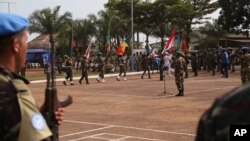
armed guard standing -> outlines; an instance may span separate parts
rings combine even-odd
[[[27,36],[27,28],[29,24],[28,20],[22,17],[16,15],[0,13],[0,20],[1,18],[0,27],[0,92],[0,140],[3,141],[35,141],[47,139],[48,137],[52,135],[41,113],[40,112],[28,87],[29,81],[23,77],[19,76],[15,72],[20,70],[23,67],[26,60],[27,44],[28,37]],[[58,109],[55,115],[56,119],[58,123],[62,121],[63,116],[62,109]]]
[[[185,60],[183,57],[184,56],[182,52],[180,50],[176,52],[177,54],[176,53],[175,68],[175,82],[179,92],[178,93],[176,96],[184,96],[184,74],[186,65]]]
[[[182,57],[183,57],[185,61],[185,65],[186,64],[184,69],[185,73],[185,78],[186,78],[190,77],[188,75],[188,64],[190,63],[190,59],[187,53],[184,55],[182,52]]]
[[[242,50],[242,54],[240,58],[241,72],[241,78],[242,84],[244,84],[249,81],[250,81],[250,54],[246,51],[248,51],[247,47],[243,47]]]
[[[65,64],[64,62],[66,74],[65,81],[62,82],[64,83],[62,84],[67,85],[67,81],[70,81],[70,85],[74,85],[73,80],[72,64],[73,63],[71,58],[68,56],[66,55],[64,56],[65,60]]]
[[[217,62],[217,56],[215,50],[213,50],[211,56],[211,60],[210,63],[213,77],[215,74],[215,73]]]
[[[85,55],[82,59],[81,57],[81,70],[82,72],[81,77],[79,81],[80,84],[82,84],[82,81],[85,77],[86,83],[87,84],[89,84],[88,77],[88,65],[86,56]]]
[[[198,57],[196,52],[192,52],[191,60],[191,64],[193,72],[194,72],[194,76],[198,76]]]

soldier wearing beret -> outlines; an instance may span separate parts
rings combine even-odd
[[[0,13],[0,20],[1,18],[0,27],[0,141],[13,141],[17,140],[22,141],[37,141],[46,139],[51,136],[51,132],[48,127],[42,115],[39,111],[32,95],[27,85],[29,81],[15,73],[21,69],[24,65],[26,60],[27,42],[26,44],[28,38],[26,30],[29,24],[28,20],[22,17],[16,15]],[[58,125],[62,120],[62,109],[58,109],[55,114]]]

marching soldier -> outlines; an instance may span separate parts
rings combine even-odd
[[[98,77],[96,78],[97,82],[101,82],[103,83],[107,82],[104,80],[105,66],[104,61],[101,56],[101,53],[98,53],[97,57],[98,69],[100,72]]]
[[[67,81],[70,81],[70,85],[74,85],[73,80],[72,65],[72,59],[68,56],[66,55],[64,56],[65,60],[65,64],[64,62],[66,74],[65,81],[62,82],[64,83],[62,84],[67,85]]]
[[[80,84],[82,84],[82,81],[85,77],[86,83],[87,84],[89,84],[88,77],[88,65],[86,56],[85,55],[82,59],[81,57],[81,65],[82,75],[79,81]]]
[[[0,141],[36,141],[45,140],[52,135],[45,121],[45,120],[40,112],[28,87],[29,81],[23,77],[16,74],[15,72],[20,70],[24,65],[26,60],[27,44],[28,37],[27,36],[27,28],[29,24],[28,20],[22,17],[16,15],[0,13],[0,20],[1,18],[0,27],[0,92]],[[63,115],[63,109],[58,109],[55,114],[55,118],[58,122],[58,125],[62,121]]]
[[[242,48],[242,53],[243,53],[240,58],[241,70],[241,78],[242,84],[244,84],[249,81],[250,81],[250,55],[247,51],[247,48],[245,47]]]
[[[126,62],[127,60],[126,55],[118,55],[118,59],[117,57],[118,60],[117,61],[120,67],[120,72],[118,76],[116,77],[117,81],[120,81],[120,76],[121,78],[122,73],[124,73],[124,81],[126,81],[127,80],[126,75]]]
[[[186,65],[185,60],[182,56],[183,56],[182,52],[180,50],[176,52],[177,54],[176,53],[175,68],[175,82],[179,92],[178,93],[176,96],[184,96],[184,74]]]
[[[145,55],[147,54],[143,54],[141,58],[141,66],[143,70],[143,74],[141,75],[141,79],[143,79],[143,77],[147,70],[148,72],[148,78],[151,79],[150,74],[150,73],[149,58]]]

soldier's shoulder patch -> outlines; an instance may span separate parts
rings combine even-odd
[[[31,123],[33,127],[34,128],[39,131],[45,129],[46,125],[45,127],[46,124],[45,121],[43,117],[40,113],[36,113],[32,116],[31,121]]]

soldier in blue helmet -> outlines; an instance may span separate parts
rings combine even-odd
[[[21,69],[24,65],[26,60],[27,44],[27,28],[29,24],[28,20],[22,17],[16,15],[0,13],[0,141],[13,141],[17,140],[24,141],[28,141],[43,140],[51,136],[51,131],[49,130],[47,125],[37,106],[31,93],[27,86],[29,83],[29,81],[15,73]],[[58,109],[55,115],[58,122],[62,121],[62,109]]]

